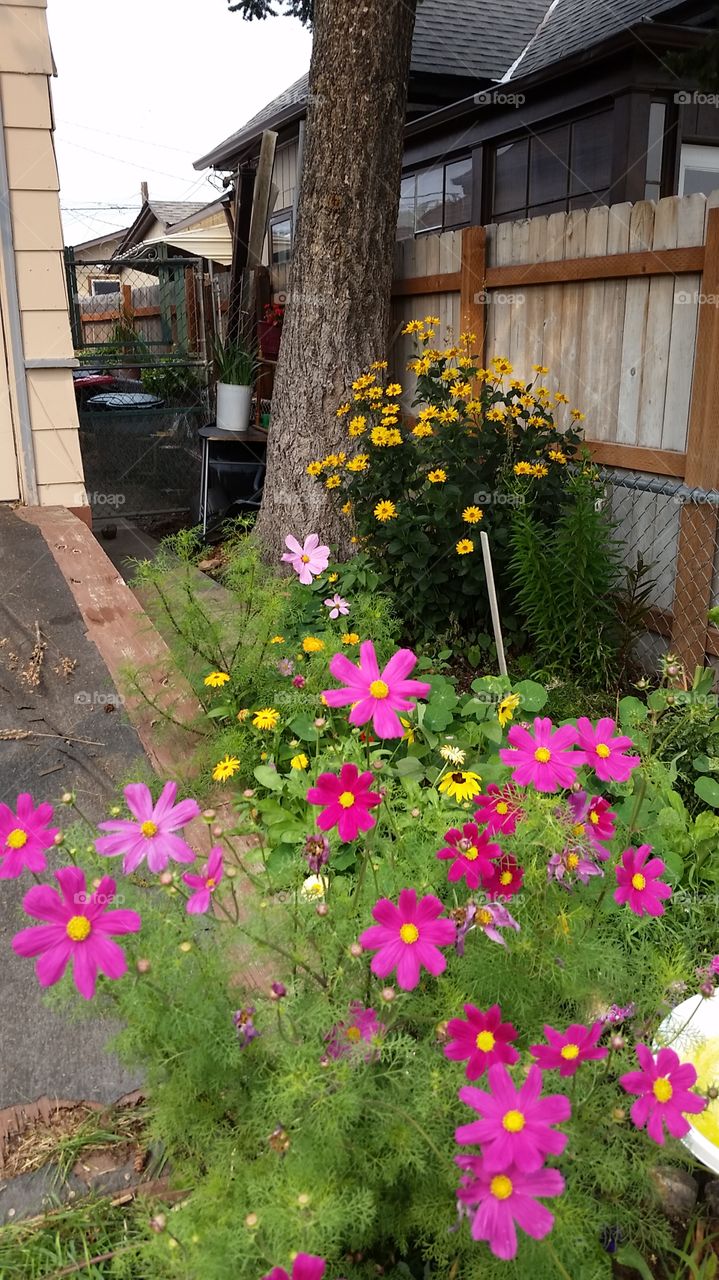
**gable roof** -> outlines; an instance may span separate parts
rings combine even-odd
[[[113,257],[119,257],[129,249],[142,242],[148,229],[155,221],[159,222],[164,230],[175,223],[205,208],[207,202],[173,201],[158,201],[153,199],[144,202],[135,220],[118,246]]]
[[[511,79],[529,75],[595,46],[629,29],[656,21],[661,14],[669,13],[678,7],[678,0],[553,0],[536,32],[511,70]]]

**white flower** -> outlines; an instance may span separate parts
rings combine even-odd
[[[462,749],[446,744],[445,744],[439,748],[439,753],[445,761],[457,766],[465,764],[466,754]]]
[[[313,901],[324,899],[327,888],[327,879],[319,875],[311,875],[304,880],[300,892],[300,896],[306,901]]]

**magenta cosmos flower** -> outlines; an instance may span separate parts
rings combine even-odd
[[[597,1046],[604,1029],[603,1020],[597,1020],[589,1027],[579,1024],[571,1024],[563,1034],[546,1024],[543,1029],[548,1043],[531,1045],[530,1049],[541,1070],[559,1070],[561,1077],[573,1076],[582,1062],[589,1060],[599,1060],[608,1057],[608,1048]]]
[[[485,793],[476,798],[477,808],[474,817],[478,823],[486,826],[488,832],[509,835],[514,833],[518,822],[524,815],[518,795],[511,786],[506,786],[501,789],[495,784],[489,784]]]
[[[539,791],[553,792],[561,788],[570,787],[576,779],[576,769],[585,759],[572,749],[577,739],[577,732],[572,725],[554,729],[549,718],[536,717],[534,721],[534,736],[523,725],[513,725],[508,734],[509,749],[501,749],[499,753],[502,762],[513,769],[513,782],[520,785],[532,785]]]
[[[188,899],[186,905],[186,911],[191,914],[204,914],[209,910],[212,896],[223,877],[223,864],[222,851],[219,846],[215,846],[210,851],[206,865],[201,874],[185,873],[182,877],[183,882],[195,890]]]
[[[360,647],[360,661],[358,665],[353,664],[345,654],[336,653],[328,664],[331,674],[346,685],[344,689],[323,691],[327,705],[336,708],[352,704],[348,722],[354,725],[363,725],[372,720],[374,731],[378,738],[402,738],[406,730],[397,713],[410,711],[416,698],[426,696],[430,691],[430,685],[424,682],[407,678],[417,663],[417,656],[409,649],[398,650],[380,673],[373,643],[365,640]]]
[[[448,872],[448,882],[454,882],[464,879],[469,890],[476,890],[481,885],[492,879],[494,872],[494,860],[502,857],[502,851],[499,845],[490,842],[486,831],[480,831],[476,824],[470,822],[463,825],[462,829],[451,828],[444,834],[447,845],[438,851],[436,858],[451,862]]]
[[[434,895],[426,895],[418,902],[415,890],[406,888],[401,891],[397,905],[385,898],[378,900],[371,913],[378,923],[365,930],[358,939],[364,949],[377,951],[371,962],[371,969],[378,977],[385,978],[396,968],[398,985],[406,991],[417,987],[422,967],[436,977],[446,969],[446,960],[438,948],[455,942],[456,926],[453,921],[439,918],[444,910],[443,904]]]
[[[497,1064],[489,1068],[487,1075],[489,1092],[473,1086],[463,1086],[458,1092],[459,1099],[475,1109],[482,1118],[457,1128],[454,1136],[459,1144],[481,1143],[487,1172],[498,1173],[515,1164],[522,1172],[530,1173],[540,1168],[548,1155],[560,1155],[566,1146],[567,1136],[552,1127],[569,1119],[571,1112],[570,1100],[562,1093],[541,1097],[542,1075],[537,1065],[530,1067],[525,1081],[518,1089],[504,1065]]]
[[[141,917],[132,910],[107,910],[114,899],[116,885],[113,879],[104,876],[94,892],[87,894],[84,872],[70,865],[54,872],[61,893],[48,885],[33,886],[23,898],[23,908],[27,914],[46,923],[21,930],[11,941],[17,956],[37,958],[36,973],[41,986],[48,987],[60,981],[71,958],[73,963],[73,977],[76,988],[85,999],[93,998],[98,970],[110,979],[119,979],[126,972],[127,962],[123,951],[111,936],[137,932],[141,926]]]
[[[510,1042],[516,1039],[517,1033],[514,1024],[502,1022],[500,1006],[495,1003],[485,1012],[470,1004],[464,1004],[465,1019],[456,1018],[449,1021],[447,1031],[450,1038],[444,1049],[445,1056],[452,1061],[467,1061],[465,1072],[467,1079],[476,1080],[491,1066],[498,1062],[511,1065],[519,1060],[520,1055]]]
[[[319,536],[313,533],[307,536],[302,546],[293,535],[286,536],[285,543],[289,551],[281,555],[282,562],[289,563],[298,575],[300,583],[304,585],[310,585],[315,577],[325,571],[328,565],[330,556],[330,548],[320,544]]]
[[[48,825],[54,815],[51,804],[42,803],[36,807],[30,793],[22,793],[17,796],[16,811],[11,810],[5,803],[0,803],[0,879],[15,879],[26,869],[37,874],[43,872],[46,867],[45,850],[52,846],[59,829]]]
[[[647,1045],[639,1043],[635,1050],[641,1070],[627,1073],[620,1077],[620,1083],[626,1092],[638,1095],[631,1108],[631,1118],[637,1129],[646,1126],[648,1136],[661,1145],[665,1144],[664,1125],[671,1136],[682,1139],[688,1132],[691,1124],[685,1119],[685,1114],[700,1114],[707,1104],[705,1099],[690,1091],[697,1078],[696,1070],[691,1063],[682,1063],[675,1051],[669,1048],[661,1048],[655,1059]]]
[[[199,805],[193,799],[186,799],[176,804],[177,783],[171,781],[166,783],[155,806],[149,789],[144,783],[132,783],[124,789],[127,806],[137,819],[100,822],[99,829],[113,833],[96,840],[96,850],[107,857],[123,854],[123,873],[130,874],[146,857],[148,869],[154,873],[162,872],[170,859],[183,863],[195,861],[194,851],[175,832],[200,814]]]
[[[349,1007],[349,1018],[335,1024],[325,1038],[327,1042],[327,1055],[336,1059],[360,1052],[366,1061],[371,1061],[376,1055],[376,1049],[386,1029],[385,1025],[378,1020],[375,1010],[364,1006],[358,1001],[353,1001]]]
[[[299,1253],[294,1259],[291,1276],[284,1268],[276,1267],[264,1276],[262,1280],[322,1280],[326,1269],[326,1261],[318,1256]]]
[[[635,849],[630,847],[623,852],[620,863],[614,868],[618,886],[613,895],[616,902],[620,904],[627,903],[632,911],[639,916],[646,914],[657,917],[664,913],[663,901],[671,897],[672,892],[671,887],[659,878],[666,868],[662,859],[649,857],[652,851],[650,846],[642,845]]]
[[[493,864],[493,876],[485,881],[484,888],[488,898],[492,900],[499,898],[509,900],[519,892],[523,883],[524,869],[519,865],[515,856],[510,853],[504,853],[500,859]]]
[[[582,717],[577,720],[578,745],[582,756],[582,761],[591,767],[599,779],[606,782],[611,781],[626,782],[632,772],[641,762],[639,756],[628,756],[623,753],[633,745],[632,739],[624,735],[615,735],[615,721],[610,718],[601,718],[595,729],[588,718]]]
[[[338,775],[329,772],[319,775],[315,785],[308,789],[306,798],[309,803],[325,806],[317,819],[318,826],[324,831],[336,826],[340,840],[344,842],[354,840],[361,831],[367,831],[375,825],[376,819],[369,811],[381,802],[380,794],[369,789],[374,777],[370,770],[360,773],[355,763],[344,763]]]
[[[553,1229],[554,1215],[536,1198],[562,1195],[565,1187],[564,1179],[557,1169],[544,1168],[528,1174],[512,1166],[501,1173],[490,1173],[481,1157],[459,1156],[456,1162],[468,1172],[463,1176],[458,1192],[458,1202],[472,1218],[471,1231],[473,1239],[487,1242],[493,1254],[503,1260],[511,1260],[516,1256],[518,1244],[515,1224],[534,1239],[543,1239]]]
[[[324,605],[329,609],[329,615],[331,619],[336,619],[341,616],[347,616],[350,611],[349,603],[336,593],[333,597],[325,598]]]
[[[611,839],[615,832],[615,821],[616,815],[610,808],[609,802],[601,796],[590,796],[584,791],[569,794],[568,801],[573,821],[573,834],[579,838],[586,838],[591,844],[600,860],[606,860],[609,855],[604,844]]]

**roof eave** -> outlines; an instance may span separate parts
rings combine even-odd
[[[282,128],[299,120],[306,115],[306,103],[302,102],[286,107],[279,112],[254,126],[226,140],[212,151],[193,162],[193,169],[198,170],[210,168],[229,170],[235,160],[269,129],[276,132]]]

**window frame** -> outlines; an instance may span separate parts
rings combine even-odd
[[[121,294],[121,282],[119,278],[110,278],[102,276],[96,277],[90,276],[88,282],[91,297],[107,297]],[[113,289],[95,289],[96,284],[109,284],[111,283],[117,286]]]
[[[408,234],[398,238],[398,243],[425,235],[457,230],[472,225],[474,178],[474,153],[470,149],[466,154],[453,156],[440,161],[426,164],[402,175],[401,185],[410,180],[414,180],[413,212],[412,229]],[[466,220],[449,224],[446,222],[447,184],[447,169],[458,163],[465,163],[469,166],[472,177],[469,214]],[[440,224],[433,227],[417,229],[417,178],[435,171],[442,171],[442,219]]]
[[[716,190],[719,188],[719,144],[682,142],[679,151],[679,168],[677,194],[681,197],[684,193],[684,185],[687,168],[702,169],[711,173],[716,172],[717,176]],[[716,170],[712,164],[704,165],[697,163],[692,165],[687,163],[691,152],[693,154],[692,158],[699,161],[710,158],[710,153],[714,153],[711,157],[716,162]]]
[[[294,245],[294,226],[293,207],[288,208],[274,212],[270,217],[268,221],[268,264],[270,271],[274,267],[284,267],[291,261]],[[275,261],[273,257],[273,234],[274,226],[287,221],[290,227],[289,252],[286,259]]]

